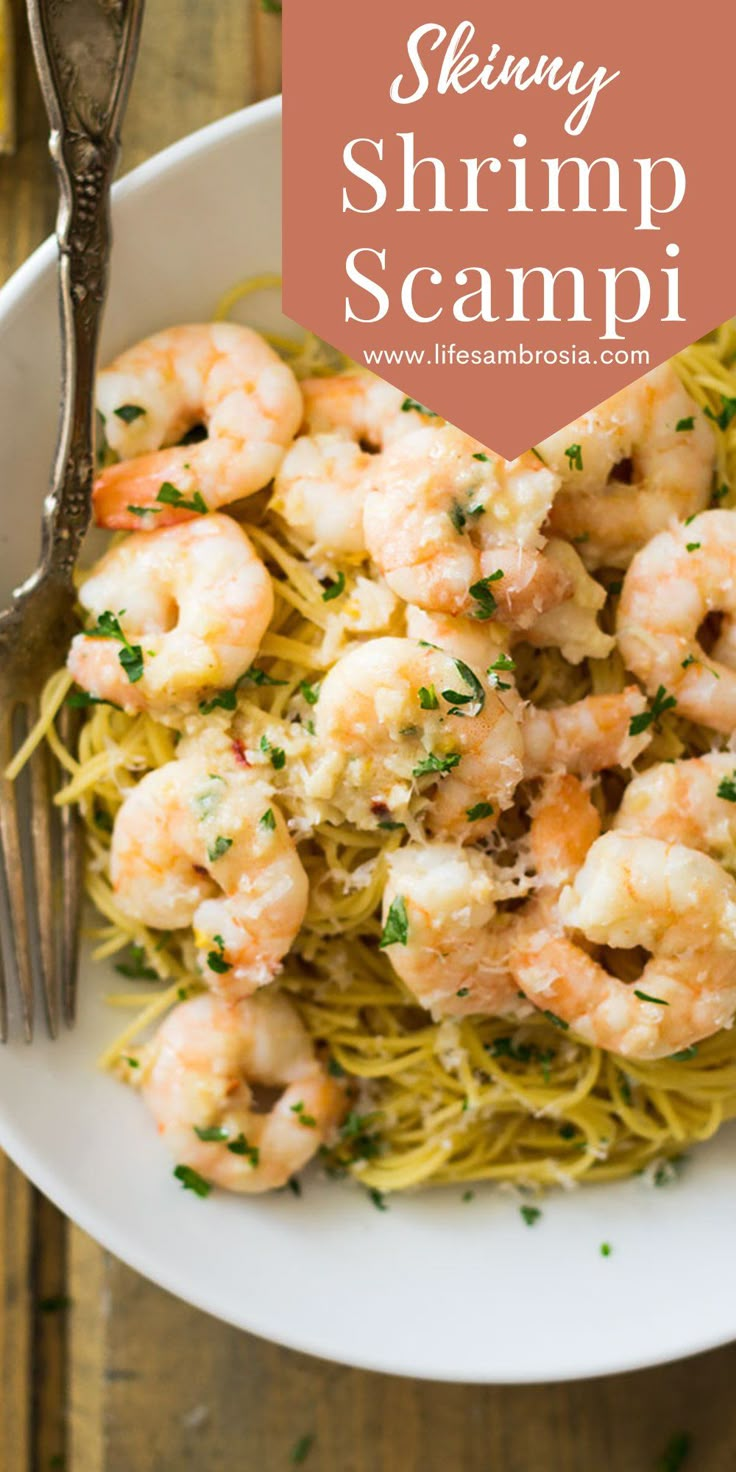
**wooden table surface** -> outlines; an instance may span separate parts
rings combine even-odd
[[[587,1383],[518,1389],[442,1386],[352,1371],[287,1352],[228,1328],[170,1297],[120,1264],[59,1215],[9,1163],[0,1160],[0,1472],[188,1472],[279,1472],[294,1465],[293,1452],[302,1437],[314,1438],[303,1465],[311,1472],[669,1472],[681,1463],[660,1458],[674,1434],[687,1430],[693,1443],[682,1465],[689,1472],[733,1472],[736,1467],[736,1345],[671,1367]],[[280,20],[260,9],[260,0],[148,0],[141,54],[125,127],[125,169],[192,129],[280,88]],[[19,0],[15,0],[18,26],[18,152],[0,163],[0,273],[4,280],[50,230],[56,204],[46,152],[46,131]],[[545,1306],[529,1308],[529,1333]],[[673,1295],[687,1295],[687,1283],[672,1283]]]

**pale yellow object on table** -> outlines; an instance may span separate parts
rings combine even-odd
[[[16,138],[14,42],[13,21],[9,0],[0,0],[0,153],[14,153]]]

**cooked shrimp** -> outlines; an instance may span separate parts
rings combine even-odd
[[[703,509],[708,504],[715,454],[713,436],[701,409],[689,396],[671,365],[666,362],[544,441],[538,448],[545,461],[563,481],[549,517],[552,531],[577,543],[588,566],[608,565],[625,567],[635,552],[674,518],[684,518]]]
[[[662,687],[676,699],[677,713],[731,736],[736,726],[736,671],[707,653],[698,640],[698,631],[709,613],[736,614],[736,513],[730,510],[709,510],[689,524],[673,527],[654,538],[635,558],[625,578],[618,614],[617,638],[626,667],[641,679],[652,696]]]
[[[511,896],[513,888],[488,856],[475,849],[435,842],[425,845],[411,843],[389,856],[387,881],[383,902],[383,923],[396,914],[406,923],[397,928],[406,937],[389,944],[386,949],[395,971],[422,1006],[431,1011],[436,1018],[472,1014],[519,1016],[529,1013],[528,1005],[520,1007],[517,987],[507,968],[503,924],[497,913],[497,900]]]
[[[305,917],[308,881],[281,813],[271,800],[271,787],[235,762],[221,759],[216,769],[209,753],[183,757],[148,773],[127,795],[115,819],[112,840],[110,872],[116,904],[123,913],[155,929],[171,930],[193,925],[200,969],[209,986],[231,999],[245,996],[274,978]]]
[[[542,909],[575,874],[600,829],[600,818],[577,778],[565,775],[548,780],[533,813],[530,834],[538,895],[519,911],[504,914],[496,909],[499,901],[523,897],[526,888],[510,869],[500,869],[489,856],[475,849],[434,842],[424,846],[412,842],[388,857],[388,880],[383,901],[384,924],[392,917],[398,938],[385,947],[397,974],[421,1004],[437,1017],[476,1014],[522,1017],[529,1014],[526,1003],[519,1004],[518,988],[508,969],[508,955],[524,929],[541,924]]]
[[[325,555],[359,560],[366,555],[363,526],[363,509],[366,491],[365,472],[372,459],[357,443],[335,433],[299,437],[287,453],[275,481],[271,506],[288,525],[295,539],[309,555]]]
[[[509,679],[506,669],[512,670],[512,662],[508,656],[509,634],[503,626],[493,621],[481,622],[468,618],[430,612],[409,604],[406,608],[406,629],[410,638],[432,645],[461,660],[480,673],[487,672],[494,663],[499,664],[499,676],[504,686]]]
[[[303,427],[308,435],[337,433],[350,438],[364,448],[376,452],[435,418],[393,386],[364,371],[302,380],[301,387],[304,403]]]
[[[99,620],[94,632],[74,637],[67,663],[76,681],[94,697],[112,702],[129,711],[149,710],[162,717],[215,689],[232,686],[250,666],[273,613],[273,591],[268,573],[243,530],[230,518],[215,513],[182,526],[135,534],[116,545],[98,562],[80,590],[80,603]]]
[[[346,818],[362,827],[388,821],[406,821],[414,793],[433,794],[428,819],[435,834],[479,837],[497,811],[509,805],[521,773],[522,741],[514,691],[499,693],[489,688],[476,672],[443,652],[408,639],[385,637],[369,641],[343,656],[325,677],[316,711],[316,733],[324,754],[312,778],[312,795],[334,801]]]
[[[367,549],[393,591],[406,601],[435,612],[489,618],[497,608],[500,621],[527,628],[548,608],[563,601],[572,591],[569,577],[559,563],[542,556],[539,529],[548,513],[559,484],[558,477],[530,453],[508,463],[451,426],[421,429],[387,449],[367,472],[368,489],[363,513]]]
[[[330,1135],[345,1110],[345,1092],[317,1061],[310,1039],[291,1004],[282,996],[270,993],[231,1004],[208,994],[178,1005],[164,1020],[144,1055],[142,1093],[155,1118],[160,1135],[178,1163],[195,1171],[204,1181],[227,1190],[254,1194],[279,1188],[304,1167]],[[283,1091],[266,1113],[256,1108],[252,1086]]]
[[[232,323],[182,325],[159,333],[121,354],[97,379],[97,403],[104,420],[107,442],[122,462],[105,467],[97,478],[93,497],[97,524],[113,529],[148,529],[187,519],[193,512],[175,501],[191,503],[198,496],[210,511],[252,494],[274,478],[285,449],[297,431],[302,413],[302,398],[294,374],[257,332]],[[202,422],[209,436],[199,443],[179,444],[184,435]]]
[[[727,752],[713,752],[701,757],[657,764],[634,778],[625,791],[614,821],[614,828],[685,845],[705,852],[729,868],[736,868],[736,754]]]
[[[600,628],[597,617],[606,601],[606,593],[602,585],[589,575],[578,553],[567,541],[551,538],[544,550],[544,559],[559,565],[570,582],[571,594],[561,603],[538,616],[530,627],[518,631],[516,636],[538,648],[558,648],[568,663],[578,664],[585,658],[606,659],[615,646],[615,639]]]
[[[600,816],[579,779],[567,772],[549,776],[545,781],[541,794],[532,810],[530,833],[531,854],[536,874],[537,888],[548,898],[559,893],[564,885],[570,883],[582,865],[589,850],[600,833]]]
[[[712,859],[683,845],[621,832],[608,832],[594,843],[572,884],[563,891],[551,924],[521,938],[509,961],[515,978],[529,999],[573,1029],[585,1042],[630,1058],[655,1059],[683,1050],[731,1023],[736,1005],[736,882]],[[651,953],[636,984],[626,983],[611,973],[574,938],[576,933],[589,943],[625,950],[640,947]]]
[[[586,697],[572,704],[548,709],[530,706],[524,710],[523,725],[525,747],[524,772],[527,779],[560,769],[584,776],[615,766],[629,767],[650,742],[653,733],[649,728],[632,737],[630,730],[632,719],[647,710],[646,700],[637,686],[631,685],[621,692]]]

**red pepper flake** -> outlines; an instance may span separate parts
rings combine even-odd
[[[242,742],[238,739],[234,739],[231,744],[231,749],[235,759],[238,764],[245,767],[251,767],[247,757],[245,748]]]

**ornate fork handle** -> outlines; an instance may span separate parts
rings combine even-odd
[[[49,146],[59,185],[57,228],[62,346],[62,393],[58,440],[49,493],[44,508],[41,574],[70,585],[76,557],[90,518],[94,463],[94,379],[99,332],[107,284],[110,243],[109,193],[119,151],[119,132],[136,55],[144,0],[27,0],[34,55],[51,129]]]

